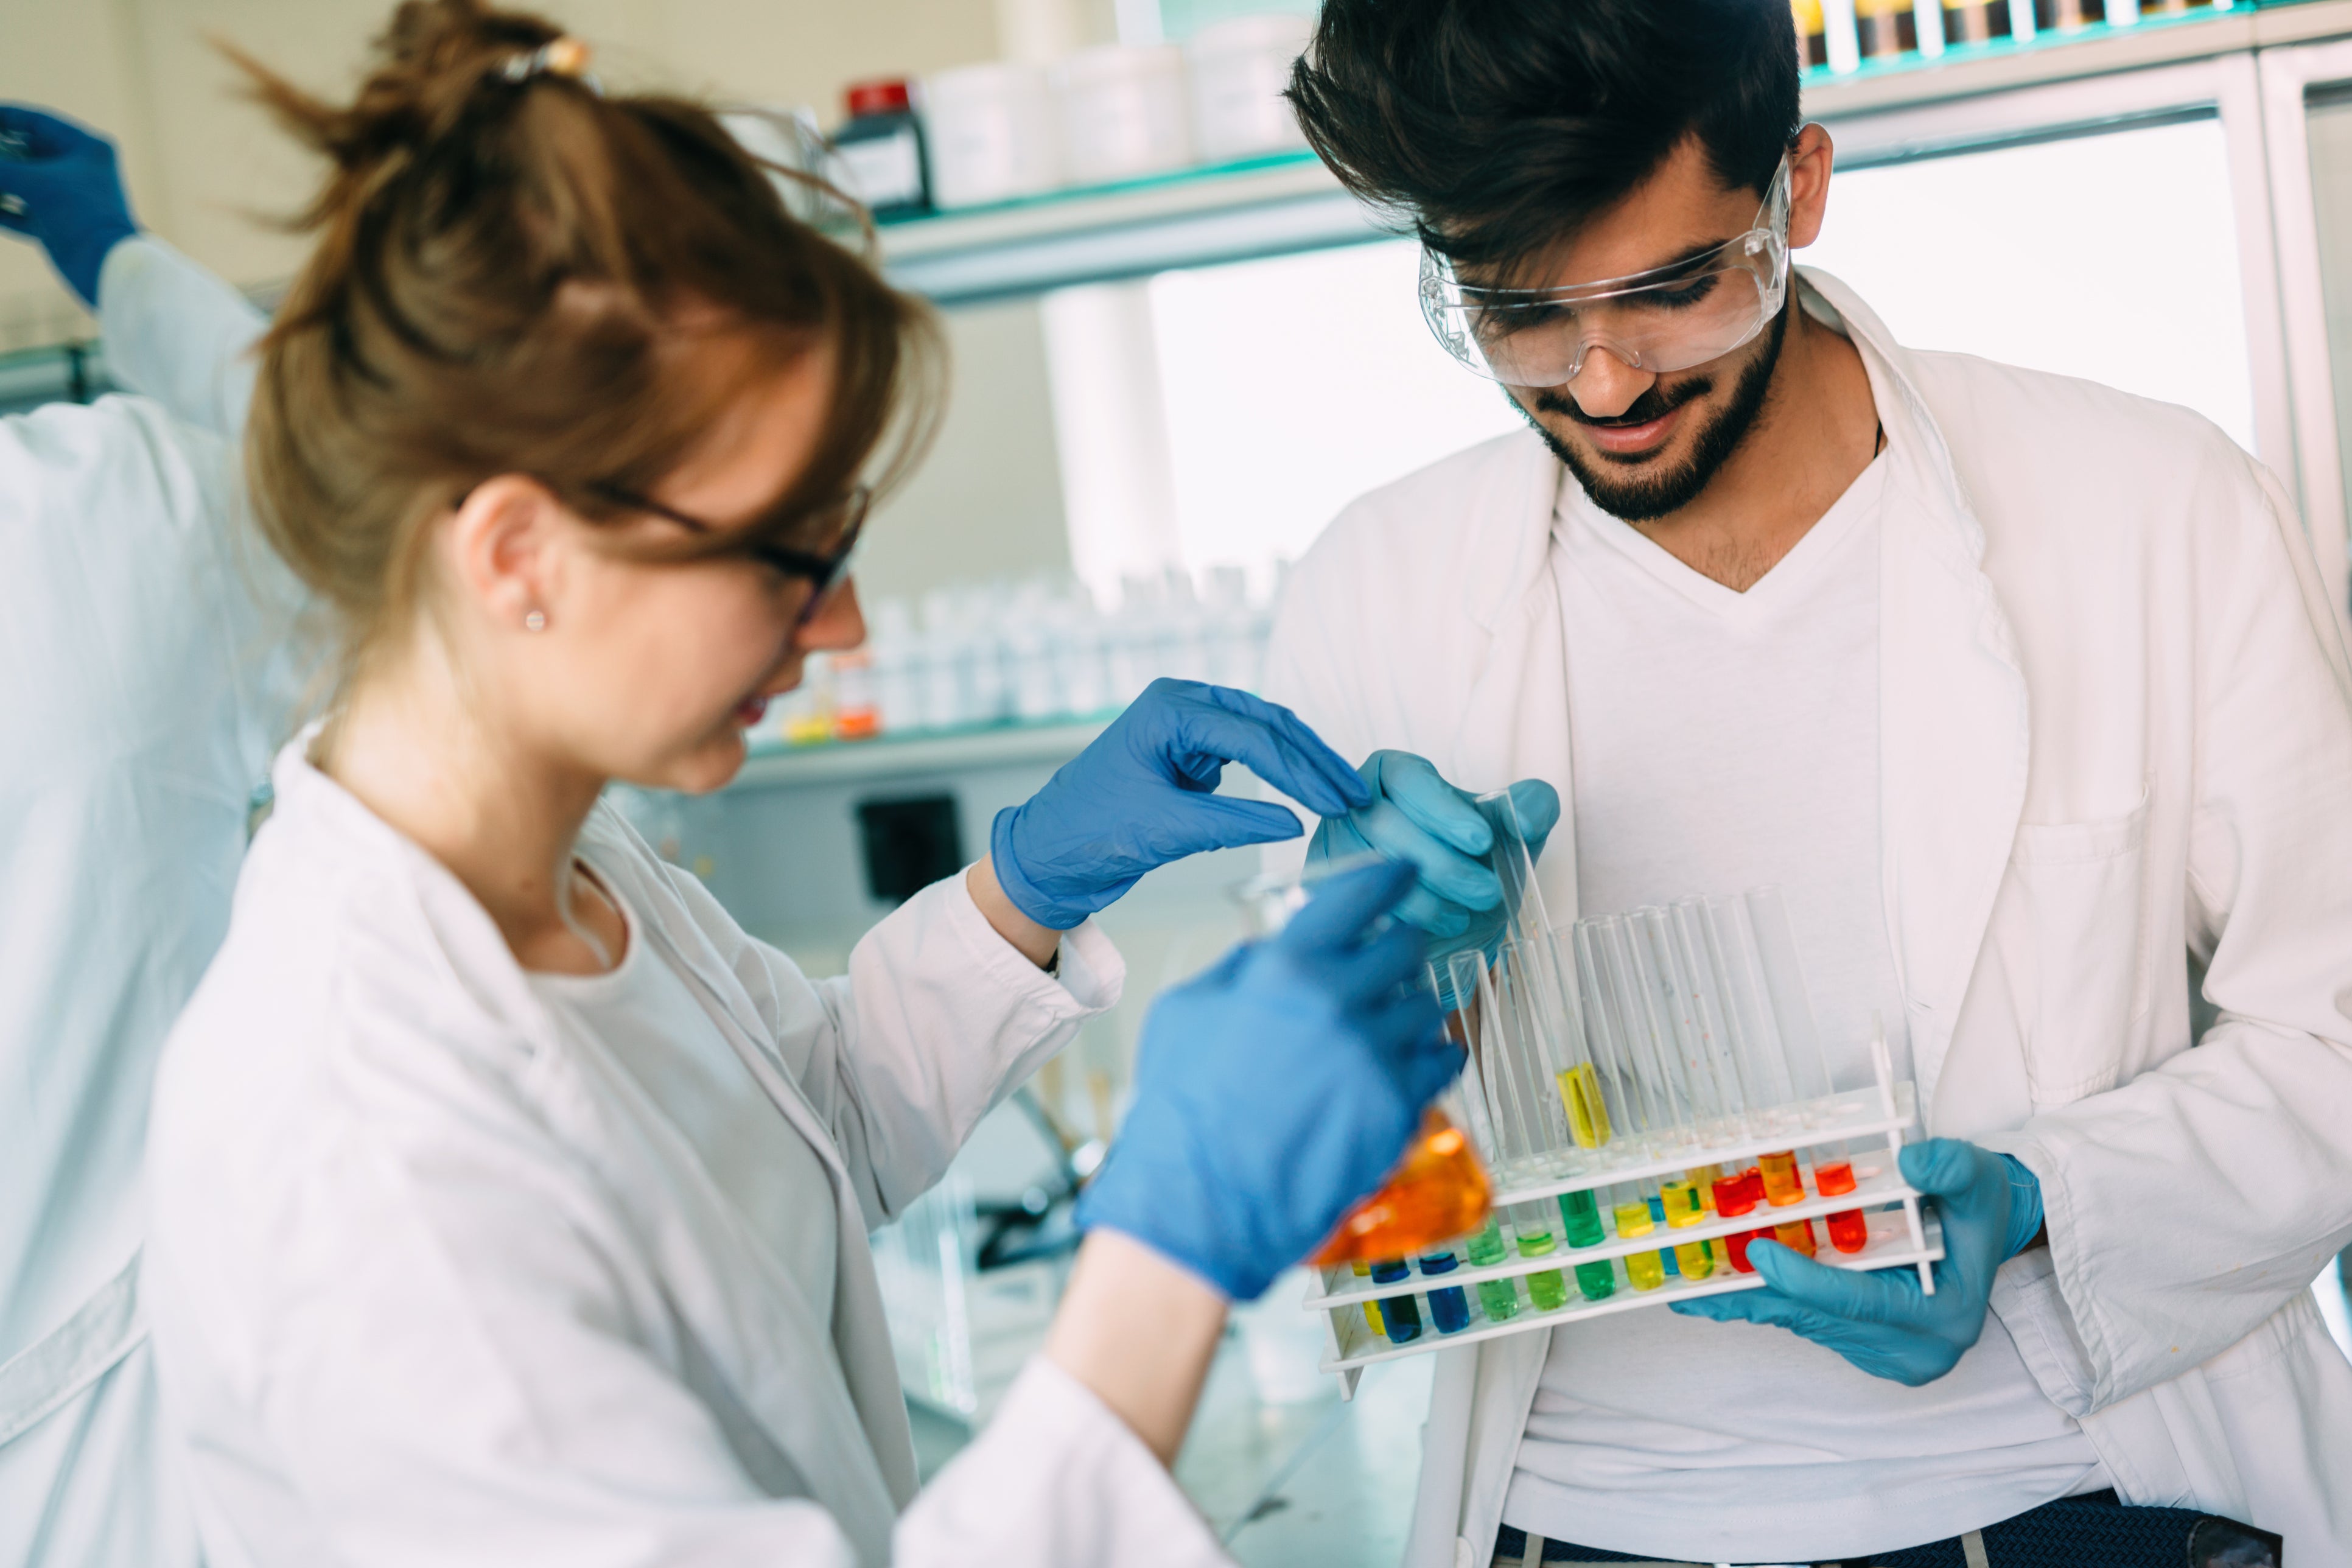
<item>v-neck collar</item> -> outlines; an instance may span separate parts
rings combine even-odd
[[[1733,589],[1692,568],[1640,529],[1600,509],[1572,483],[1561,486],[1559,526],[1581,530],[1622,554],[1654,579],[1700,609],[1736,625],[1750,625],[1774,618],[1814,591],[1827,575],[1839,552],[1857,531],[1874,524],[1885,485],[1886,452],[1881,451],[1780,560],[1744,592]]]

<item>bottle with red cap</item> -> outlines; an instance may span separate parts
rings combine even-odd
[[[922,133],[907,79],[883,79],[852,84],[845,92],[848,119],[832,137],[838,181],[878,218],[898,217],[929,209]]]

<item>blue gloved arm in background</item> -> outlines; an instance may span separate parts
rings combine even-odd
[[[1935,1197],[1947,1256],[1934,1266],[1936,1294],[1926,1295],[1913,1269],[1864,1272],[1826,1268],[1772,1240],[1751,1242],[1747,1253],[1768,1289],[1673,1303],[1673,1310],[1686,1315],[1775,1324],[1832,1350],[1866,1373],[1916,1387],[1948,1373],[1981,1333],[1994,1275],[2001,1264],[2031,1244],[2043,1225],[2039,1180],[2019,1161],[1961,1141],[1938,1139],[1905,1146],[1898,1153],[1899,1167],[1911,1185]]]
[[[1369,793],[1354,770],[1289,710],[1233,689],[1163,679],[1155,680],[1111,725],[1028,802],[996,816],[990,838],[994,871],[1007,897],[1027,917],[1052,930],[1068,930],[1114,901],[1150,869],[1202,851],[1278,841],[1300,835],[1297,815],[1278,804],[1214,795],[1224,764],[1234,761],[1318,815],[1343,812],[1366,802]]]
[[[1147,1018],[1139,1048],[1134,1102],[1103,1166],[1079,1200],[1077,1224],[1118,1229],[1185,1267],[1233,1300],[1250,1300],[1327,1237],[1349,1206],[1375,1188],[1399,1160],[1425,1107],[1462,1067],[1462,1051],[1445,1037],[1433,997],[1412,983],[1423,962],[1420,932],[1382,920],[1412,888],[1412,868],[1389,862],[1330,878],[1273,940],[1235,949],[1205,974],[1160,997]]]
[[[136,234],[112,142],[66,119],[25,106],[0,104],[0,227],[26,235],[43,246],[54,268],[85,304],[96,310],[100,274],[107,256],[117,243]]]
[[[1342,858],[1369,850],[1412,863],[1420,872],[1419,885],[1397,912],[1397,918],[1429,933],[1431,961],[1475,949],[1492,953],[1507,925],[1500,882],[1485,860],[1493,847],[1493,832],[1468,793],[1445,781],[1431,763],[1408,752],[1374,752],[1360,770],[1371,800],[1341,815],[1327,812],[1309,849],[1309,860]],[[1549,784],[1529,778],[1510,785],[1510,797],[1531,854],[1538,857],[1561,812],[1558,794]]]

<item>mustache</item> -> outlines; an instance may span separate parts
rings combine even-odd
[[[1664,390],[1654,384],[1618,416],[1601,417],[1589,415],[1577,405],[1572,397],[1549,388],[1537,396],[1536,406],[1539,411],[1558,414],[1582,425],[1603,427],[1643,425],[1713,391],[1713,378],[1700,375]]]

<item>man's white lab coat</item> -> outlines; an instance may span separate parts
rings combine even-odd
[[[128,396],[0,419],[0,1563],[29,1568],[171,1568],[194,1560],[194,1537],[159,1448],[138,1284],[142,1157],[152,1068],[164,1036],[225,931],[252,792],[283,731],[299,670],[284,656],[291,599],[275,563],[236,514],[231,427],[239,376],[194,368],[169,405]],[[206,365],[229,367],[261,320],[237,295],[144,239],[119,245],[103,271],[109,347],[119,363],[146,363],[157,331],[209,333]]]
[[[1807,270],[1811,309],[1833,308],[1872,367],[1891,445],[1881,549],[1881,815],[1883,892],[1929,1131],[2015,1153],[2042,1181],[2051,1242],[2001,1269],[1992,1302],[2049,1397],[2081,1421],[2126,1502],[2195,1506],[2284,1532],[2298,1561],[2352,1561],[2352,1371],[2327,1336],[2306,1287],[2352,1234],[2352,667],[2292,508],[2271,478],[2202,417],[2090,384],[1952,354],[1906,352],[1843,284]],[[1573,801],[1563,631],[1549,556],[1560,466],[1529,432],[1463,452],[1352,504],[1294,572],[1275,629],[1267,688],[1346,754],[1408,749],[1473,790],[1538,776]],[[1408,1563],[1417,1568],[1486,1562],[1551,1335],[1532,1331],[1442,1352]],[[1573,824],[1562,824],[1538,872],[1554,919],[1576,910]],[[2202,953],[2220,1022],[2191,1049],[2186,956]]]
[[[299,740],[278,759],[275,811],[247,858],[228,938],[167,1045],[152,1112],[148,1293],[168,1426],[183,1456],[209,1558],[215,1564],[1206,1564],[1224,1562],[1214,1538],[1149,1449],[1084,1387],[1040,1357],[973,1444],[921,1491],[867,1236],[934,1183],[985,1110],[1119,993],[1121,961],[1090,923],[1066,936],[1056,980],[994,933],[957,877],[920,892],[856,945],[845,977],[816,984],[740,929],[695,879],[659,861],[608,805],[591,816],[579,852],[635,915],[631,936],[674,966],[776,1109],[772,1137],[805,1139],[823,1168],[794,1203],[839,1236],[831,1294],[815,1299],[711,1177],[695,1144],[602,1042],[557,1026],[479,903],[447,870],[302,759]]]

